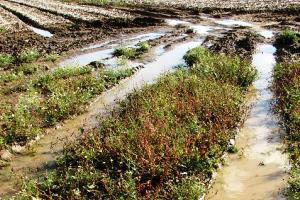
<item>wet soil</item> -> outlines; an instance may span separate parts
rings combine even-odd
[[[46,38],[39,35],[31,31],[26,31],[13,33],[9,32],[2,33],[0,36],[0,54],[4,53],[13,55],[17,56],[25,49],[30,49],[34,48],[38,50],[42,54],[48,54],[54,52],[60,54],[64,53],[68,51],[80,48],[88,44],[92,43],[96,41],[104,40],[109,38],[116,37],[119,35],[123,35],[150,30],[151,30],[151,27],[140,27],[140,26],[132,28],[121,27],[109,26],[105,28],[81,27],[76,27],[74,26],[69,28],[63,32],[58,33],[54,33],[54,37],[50,38]]]
[[[292,60],[296,60],[300,59],[300,40],[299,40],[292,44],[287,43],[284,41],[280,41],[278,38],[276,41],[275,39],[274,45],[277,49],[276,54],[278,62],[291,62]],[[300,38],[300,34],[298,31],[297,37]]]
[[[223,37],[217,38],[215,37],[209,38],[208,37],[205,43],[210,45],[209,49],[214,52],[220,52],[233,56],[238,55],[242,58],[247,59],[251,59],[252,56],[255,50],[257,43],[264,41],[264,38],[256,33],[246,29],[245,27],[245,30],[237,29],[230,31],[227,32]]]

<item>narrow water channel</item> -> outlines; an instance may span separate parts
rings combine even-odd
[[[53,37],[53,34],[48,31],[37,28],[32,26],[28,26],[29,28],[30,29],[34,32],[44,37],[49,37],[47,38]]]
[[[282,195],[282,190],[286,185],[288,165],[288,159],[287,155],[282,153],[282,137],[284,132],[280,127],[276,118],[271,111],[272,94],[269,88],[273,68],[276,63],[274,55],[276,49],[272,45],[266,44],[262,44],[257,47],[257,50],[253,57],[253,64],[257,69],[259,73],[259,79],[253,84],[256,88],[257,92],[253,107],[250,112],[250,116],[246,119],[245,124],[237,138],[236,144],[239,149],[239,153],[235,155],[231,155],[228,162],[228,166],[223,167],[218,174],[212,189],[208,195],[207,199],[212,200],[274,200],[285,199]]]

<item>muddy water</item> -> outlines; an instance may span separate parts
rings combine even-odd
[[[159,52],[162,54],[156,58],[155,61],[145,65],[143,69],[139,71],[133,76],[124,80],[117,86],[105,92],[94,101],[88,109],[86,113],[72,119],[65,121],[64,125],[56,129],[50,130],[50,134],[43,137],[34,148],[35,152],[31,155],[20,155],[15,157],[11,163],[11,166],[5,170],[0,170],[0,194],[6,194],[13,191],[14,178],[10,179],[5,177],[12,175],[11,171],[18,174],[18,172],[24,172],[24,169],[33,169],[38,168],[44,170],[49,169],[49,167],[53,166],[55,158],[63,149],[65,142],[75,139],[79,136],[73,133],[79,133],[78,129],[81,127],[87,128],[94,127],[97,123],[99,117],[105,117],[116,104],[116,100],[120,100],[125,99],[126,95],[134,90],[142,87],[143,85],[152,83],[161,75],[171,70],[176,66],[184,63],[183,57],[189,49],[199,46],[203,42],[202,38],[184,43],[176,46],[172,50],[162,53],[160,49]],[[27,175],[33,174],[29,172]]]
[[[237,155],[230,156],[229,163],[219,173],[207,199],[212,200],[265,200],[284,199],[281,193],[282,189],[285,187],[288,167],[288,156],[282,153],[282,143],[281,139],[283,135],[284,131],[280,129],[277,119],[270,113],[271,107],[272,94],[268,88],[271,79],[272,69],[275,64],[274,54],[276,50],[273,46],[266,44],[262,44],[257,47],[257,51],[253,57],[253,64],[258,70],[259,74],[259,78],[254,84],[257,90],[257,96],[254,101],[254,105],[249,116],[236,141],[236,144],[240,151]]]
[[[150,40],[156,39],[166,34],[167,33],[145,33],[147,34],[143,34],[136,36],[128,38],[124,38],[123,40],[113,40],[99,44],[90,45],[89,47],[85,48],[82,49],[83,54],[79,55],[76,55],[67,59],[66,59],[59,64],[59,66],[63,67],[70,66],[83,66],[88,64],[91,62],[96,61],[100,61],[106,64],[112,65],[116,65],[116,59],[112,59],[110,60],[106,63],[104,62],[106,61],[112,57],[112,52],[113,54],[114,49],[120,46],[131,47],[135,47],[138,43]]]
[[[214,21],[218,24],[224,25],[227,26],[233,26],[235,25],[240,26],[249,27],[253,26],[253,24],[248,22],[238,20],[230,19],[222,19],[224,20],[220,20]]]

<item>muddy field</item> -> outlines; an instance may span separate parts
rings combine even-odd
[[[252,64],[258,72],[258,77],[251,87],[240,93],[246,101],[241,104],[241,117],[234,129],[240,137],[230,136],[229,149],[236,144],[240,149],[239,153],[229,157],[229,167],[223,167],[210,191],[213,175],[209,174],[201,183],[205,185],[205,194],[210,199],[247,199],[250,195],[255,199],[281,199],[289,171],[288,156],[283,153],[284,133],[277,118],[271,113],[273,93],[269,90],[274,64],[298,60],[300,55],[300,42],[292,39],[300,37],[299,0],[293,0],[246,0],[219,1],[215,0],[163,1],[141,1],[129,0],[125,2],[107,1],[101,5],[88,1],[68,3],[62,1],[46,0],[0,0],[0,113],[0,197],[8,198],[15,194],[22,188],[24,193],[24,181],[17,177],[35,178],[46,171],[56,168],[55,158],[64,151],[65,145],[86,137],[90,129],[101,126],[99,121],[109,116],[111,111],[119,106],[117,102],[125,100],[129,94],[156,82],[158,78],[187,64],[191,69],[194,63],[182,58],[193,48],[201,46],[216,54],[226,55],[232,58],[237,57]],[[146,192],[137,194],[141,199],[151,194],[158,195],[160,189],[154,189],[149,182],[141,184]],[[287,43],[279,38],[284,30],[288,31],[292,42]],[[43,191],[44,199],[49,196],[38,184],[36,187]],[[260,183],[259,189],[252,189],[253,183]],[[216,162],[224,162],[224,156],[219,156]],[[248,83],[240,83],[243,91]],[[162,194],[168,196],[164,190],[162,181]],[[250,72],[241,78],[250,77]]]

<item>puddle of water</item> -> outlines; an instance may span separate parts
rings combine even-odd
[[[236,155],[230,157],[229,165],[223,168],[217,178],[208,196],[209,200],[238,200],[242,199],[247,200],[275,200],[283,199],[282,194],[279,192],[285,187],[287,175],[286,171],[289,169],[288,156],[282,153],[282,142],[281,137],[283,133],[279,126],[276,118],[272,115],[271,110],[272,93],[268,88],[273,68],[276,63],[274,55],[276,49],[271,45],[264,44],[258,46],[257,51],[253,57],[253,65],[258,69],[259,75],[259,79],[254,84],[257,90],[257,98],[251,111],[250,115],[245,122],[244,128],[242,128],[241,132],[237,139],[236,144],[243,153],[243,158]]]
[[[124,40],[126,41],[135,40],[139,40],[139,42],[150,40],[156,39],[160,37],[166,35],[163,33],[149,33],[140,35],[127,39]]]
[[[125,43],[127,43],[128,44],[124,46],[126,47],[130,47],[135,48],[138,43],[150,40],[156,39],[164,35],[166,35],[162,33],[146,33],[148,34],[143,34],[122,40],[113,40],[99,44],[92,45],[86,48],[82,49],[82,51],[91,50],[95,49],[94,50],[93,52],[90,52],[74,56],[61,62],[60,62],[59,66],[61,67],[74,66],[83,66],[89,64],[90,62],[97,61],[102,61],[113,66],[117,65],[116,59],[112,58],[112,54],[114,50],[111,48],[115,48]],[[96,48],[107,48],[105,49],[96,50]]]
[[[166,19],[165,22],[170,26],[176,26],[181,24],[185,25],[189,25],[190,23],[191,22],[184,21],[177,19]]]
[[[113,52],[113,49],[106,49],[104,50],[100,50],[98,51],[85,54],[76,56],[65,60],[60,63],[59,65],[60,67],[77,66],[84,66],[94,61],[100,61],[104,59],[110,58]]]
[[[253,26],[254,24],[248,22],[237,20],[229,19],[225,19],[223,20],[219,20],[215,21],[215,23],[227,26],[236,26],[234,25],[249,27]]]
[[[98,44],[94,44],[80,50],[83,51],[90,50],[100,48],[111,48],[116,47],[122,43],[130,43],[134,41],[136,41],[137,42],[133,45],[128,45],[128,47],[134,47],[137,43],[142,42],[148,41],[149,40],[153,40],[165,35],[165,33],[145,33],[147,34],[143,34],[129,38],[128,38],[121,40],[110,40],[110,41]]]
[[[154,52],[154,56],[157,57],[162,55],[165,51],[165,45],[159,45],[159,46],[155,48]]]
[[[112,44],[115,44],[113,43],[119,40],[111,40],[103,43],[91,45],[85,48],[82,48],[81,51],[83,51],[99,48],[103,48],[108,46],[112,46]]]
[[[35,27],[29,26],[30,29],[34,32],[38,34],[43,36],[44,37],[51,37],[54,35],[48,31],[40,29]]]
[[[201,34],[208,34],[210,30],[211,32],[212,28],[208,26],[198,25],[193,25],[189,27],[193,29],[194,29],[196,33]]]
[[[209,31],[213,30],[213,28],[212,27],[198,24],[194,25],[191,23],[186,21],[170,19],[168,19],[164,21],[166,21],[166,22],[169,26],[173,26],[180,25],[180,24],[185,25],[190,28],[194,29],[196,33],[200,34],[205,35],[209,33]],[[214,28],[216,28],[215,26]]]
[[[125,68],[132,68],[137,67],[145,64],[143,64],[143,63],[135,61],[125,59],[125,60],[121,58],[113,57],[112,58],[105,60],[101,60],[102,63],[106,65],[107,65],[107,67],[112,69],[116,69],[120,67]]]
[[[274,32],[269,30],[261,30],[257,32],[259,33],[258,34],[262,35],[263,37],[268,38],[268,39],[273,37],[274,36]]]

